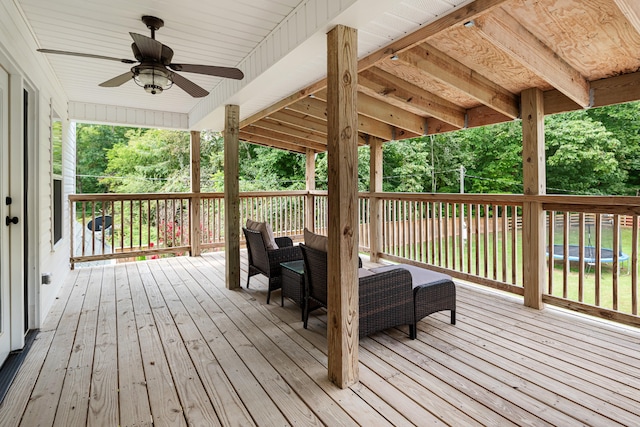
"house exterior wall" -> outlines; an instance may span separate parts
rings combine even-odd
[[[2,0],[0,4],[0,66],[8,71],[11,84],[10,101],[10,145],[12,165],[16,170],[11,172],[11,184],[15,208],[22,223],[29,224],[29,238],[17,231],[10,239],[18,241],[22,237],[22,242],[12,242],[12,248],[29,245],[29,268],[25,269],[22,260],[11,261],[12,277],[12,308],[17,309],[24,307],[21,290],[23,277],[28,277],[28,296],[29,328],[39,328],[48,312],[61,285],[69,272],[69,248],[67,195],[73,191],[75,180],[75,127],[70,124],[66,96],[43,56],[36,51],[37,46],[28,27],[25,23],[22,15],[13,2]],[[63,124],[63,186],[64,190],[63,225],[63,238],[56,245],[52,245],[52,174],[51,151],[51,128],[52,108],[59,114]],[[22,90],[29,90],[29,102],[31,110],[30,144],[28,150],[29,187],[25,196],[22,181],[22,169],[24,133],[22,127]],[[51,273],[51,284],[41,284],[42,273]],[[20,316],[12,312],[12,321],[21,324]],[[25,213],[22,208],[26,196],[30,205]],[[12,340],[12,347],[19,348],[21,339]],[[18,336],[19,329],[13,329],[14,334]]]

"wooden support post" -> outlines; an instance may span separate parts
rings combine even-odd
[[[543,94],[541,90],[534,88],[523,91],[521,95],[521,109],[523,133],[523,171],[524,195],[544,195],[546,191],[544,121],[544,105]],[[545,288],[545,215],[541,202],[525,202],[523,206],[523,269],[524,305],[541,310],[544,306],[541,298]]]
[[[357,145],[358,141],[357,98],[357,30],[339,25],[328,33],[327,109],[328,121],[328,304],[327,329],[328,349],[328,378],[342,389],[358,382],[359,309],[358,286],[358,166]]]
[[[315,152],[311,149],[307,148],[306,153],[306,190],[309,192],[316,189],[315,174]],[[306,196],[305,211],[305,227],[315,233],[315,200],[313,195],[309,194]]]
[[[226,105],[225,110],[224,151],[224,192],[225,214],[225,243],[226,265],[226,288],[231,289],[240,288],[240,236],[239,187],[239,105]]]
[[[378,262],[380,258],[380,253],[382,249],[383,229],[382,215],[383,201],[371,194],[370,197],[370,260],[373,262]],[[383,191],[383,140],[375,137],[371,137],[370,142],[370,193],[379,193]]]
[[[190,138],[191,172],[191,190],[192,196],[190,200],[190,251],[190,256],[200,256],[201,252],[201,230],[200,225],[201,221],[200,176],[201,167],[200,156],[200,131],[190,131]]]

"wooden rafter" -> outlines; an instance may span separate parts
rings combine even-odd
[[[427,115],[441,120],[461,129],[465,126],[465,109],[453,103],[383,70],[374,67],[359,74],[359,91],[395,106],[420,115]]]
[[[614,0],[619,9],[621,10],[627,19],[635,29],[636,31],[640,33],[640,3],[636,0]]]
[[[502,0],[476,0],[358,60],[358,138],[360,145],[374,138],[390,141],[504,122],[520,118],[520,92],[535,87],[543,92],[545,114],[550,114],[640,99],[640,85],[634,53],[640,39],[640,3],[633,0],[610,0],[597,7],[577,0],[558,0],[553,4],[564,13],[555,21],[547,8]],[[323,79],[293,94],[241,123],[243,128],[253,123],[252,135],[289,144],[325,143],[327,135],[326,79]],[[586,44],[575,19],[584,19],[595,29],[599,11],[607,18]],[[594,56],[598,49],[608,47],[602,57]],[[621,57],[616,66],[602,66]],[[619,36],[619,43],[613,42],[613,35]],[[316,144],[311,149],[321,151]],[[584,49],[585,56],[577,56]]]
[[[281,123],[285,123],[292,127],[296,127],[300,129],[315,133],[319,135],[326,136],[327,134],[327,125],[326,120],[323,120],[307,115],[300,114],[292,110],[282,110],[262,119]]]
[[[434,78],[443,83],[472,97],[478,101],[511,118],[517,118],[519,114],[519,104],[516,96],[484,77],[478,74],[471,69],[426,43],[424,43],[414,48],[397,55],[399,60],[415,68],[416,72],[423,74],[427,78]]]
[[[312,141],[326,146],[326,136],[320,136],[314,133],[301,130],[293,127],[283,122],[275,122],[265,119],[257,122],[252,125],[247,127],[248,132],[253,127],[270,131],[274,131],[284,135],[291,136],[294,140]],[[257,132],[261,132],[258,129]]]
[[[358,62],[358,70],[362,71],[374,66],[381,61],[396,53],[405,51],[446,30],[452,26],[464,23],[477,17],[503,4],[507,0],[478,0],[454,10],[450,13],[412,33],[370,54]],[[241,122],[241,128],[284,108],[327,87],[327,78],[320,80],[264,109]]]
[[[548,82],[582,107],[590,106],[589,82],[577,71],[537,38],[515,19],[501,8],[496,8],[491,15],[486,15],[476,20],[474,25],[468,29],[477,28],[482,36],[524,66]]]
[[[301,153],[303,153],[307,150],[303,146],[293,143],[280,141],[257,135],[248,134],[242,130],[239,134],[241,140],[269,147],[281,149]]]
[[[358,95],[358,110],[360,114],[370,118],[390,125],[417,135],[421,135],[425,133],[425,118],[365,94]],[[315,96],[322,100],[326,100],[326,91],[324,90],[317,93]]]
[[[255,125],[246,126],[242,131],[247,134],[269,138],[269,139],[288,143],[296,144],[316,150],[321,151],[326,149],[326,142],[318,142],[313,140],[292,136],[286,133],[262,128]]]
[[[367,134],[375,136],[387,140],[401,139],[419,136],[419,134],[413,133],[400,129],[398,129],[386,123],[376,120],[361,114],[358,117],[358,131]],[[288,107],[288,109],[309,115],[318,118],[326,120],[326,102],[316,98],[311,98],[307,97]]]

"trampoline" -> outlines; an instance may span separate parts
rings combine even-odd
[[[594,264],[596,261],[596,249],[592,246],[584,246],[584,257],[583,261],[588,264]],[[600,253],[600,263],[613,263],[614,259],[614,250],[609,248],[601,248]],[[574,261],[579,262],[580,260],[579,253],[580,245],[568,245],[569,252],[567,259],[570,261]],[[564,260],[564,245],[560,244],[554,244],[553,249],[553,258],[556,259]],[[621,251],[620,250],[618,257],[619,262],[627,261],[630,257]],[[547,250],[547,257],[549,254]]]

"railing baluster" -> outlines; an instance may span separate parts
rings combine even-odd
[[[444,207],[444,216],[442,224],[443,227],[442,234],[444,246],[444,264],[443,264],[445,268],[449,268],[450,243],[450,234],[449,227],[451,214],[450,213],[450,204],[445,202]]]
[[[620,234],[619,215],[613,215],[613,227],[612,231],[613,235],[613,244],[611,249],[613,253],[612,274],[612,294],[613,302],[612,309],[617,311],[619,302],[619,264],[620,240]]]
[[[473,204],[467,204],[467,231],[466,235],[467,239],[467,273],[472,274],[472,250],[474,230],[472,218],[473,218]]]
[[[568,290],[568,274],[570,269],[569,254],[569,232],[571,225],[570,216],[570,212],[564,212],[563,217],[563,252],[564,256],[563,261],[563,298],[567,298]]]
[[[517,254],[520,247],[517,243],[519,242],[517,238],[519,218],[518,213],[518,206],[512,206],[512,254],[512,284],[517,284],[517,275],[518,271],[517,266]]]
[[[475,267],[476,275],[481,277],[480,264],[480,227],[481,223],[480,219],[481,217],[481,213],[480,204],[476,204],[475,207],[476,211],[475,220],[476,224],[475,225],[475,246],[476,250],[475,263],[476,263]]]
[[[553,295],[554,274],[555,260],[554,256],[555,250],[555,213],[556,212],[552,211],[547,212],[548,236],[548,277],[547,290],[548,294]]]
[[[579,263],[578,292],[578,301],[583,303],[584,299],[584,292],[585,270],[585,241],[584,237],[585,233],[585,215],[582,211],[579,215],[579,232],[579,258],[578,265]]]
[[[484,278],[488,277],[489,267],[489,258],[490,254],[489,241],[490,228],[489,227],[489,205],[485,203],[484,208],[484,219],[483,223],[484,229],[483,237],[484,251]]]
[[[498,237],[499,233],[498,224],[499,207],[496,205],[492,205],[492,226],[493,230],[492,237],[492,242],[493,249],[492,254],[493,266],[492,264],[493,279],[497,281],[498,275]]]
[[[502,248],[501,253],[502,281],[507,283],[507,246],[508,234],[507,211],[507,206],[502,204],[501,209],[501,228],[502,226],[501,234],[502,238],[501,240]]]
[[[601,232],[601,216],[599,213],[595,215],[595,225],[596,241],[594,250],[595,256],[595,305],[599,306],[601,299],[601,245],[602,241]]]
[[[632,294],[631,311],[633,315],[638,315],[638,230],[640,226],[639,215],[634,215],[632,219],[632,239],[631,246],[632,250],[629,268],[631,271],[631,286]]]

